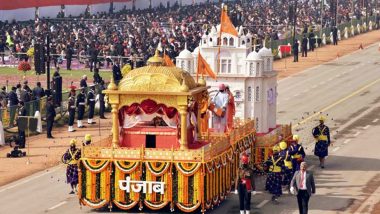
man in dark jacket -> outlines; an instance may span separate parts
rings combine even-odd
[[[311,31],[309,35],[309,42],[310,50],[313,51],[314,51],[316,39],[315,41],[315,35],[313,31]]]
[[[14,121],[18,104],[19,102],[16,92],[16,87],[12,87],[12,90],[9,92],[8,97],[8,106],[10,110],[10,119],[9,126],[10,128],[14,126]]]
[[[34,108],[37,112],[38,111],[40,110],[39,106],[40,108],[40,99],[45,96],[45,90],[41,87],[41,83],[39,82],[37,82],[37,84],[35,88],[33,88],[32,92],[33,96],[36,101],[34,103]]]
[[[4,41],[0,38],[0,57],[2,61],[3,64],[5,64],[5,59],[4,61],[5,52],[4,54],[5,50],[5,45]]]
[[[80,88],[87,88],[87,76],[85,75],[83,75],[82,79],[80,81]]]
[[[82,121],[84,117],[85,105],[85,90],[86,89],[82,88],[80,93],[77,96],[76,102],[76,106],[78,111],[77,116],[77,124],[78,128],[83,128],[86,126],[83,126]]]
[[[105,84],[103,80],[100,82],[99,91],[99,115],[101,119],[106,119],[104,115],[105,109],[105,95],[103,94],[103,90],[106,90]]]
[[[308,49],[307,50],[308,38],[307,40],[306,35],[304,35],[302,41],[302,47],[301,45],[302,53],[302,57],[307,57],[307,53]]]
[[[93,46],[89,49],[90,63],[90,72],[92,72],[95,66],[96,69],[97,63],[98,51],[94,45],[91,45]]]
[[[294,62],[298,62],[299,47],[298,41],[296,40],[295,39],[293,46],[293,52],[294,58]]]
[[[51,138],[50,139],[54,138],[51,133],[52,131],[53,126],[54,122],[54,119],[56,115],[55,109],[53,101],[53,98],[50,96],[47,101],[46,108],[46,113],[47,131],[47,138]]]
[[[112,70],[113,74],[113,78],[116,85],[118,85],[119,81],[123,78],[122,75],[120,65],[118,61],[115,63],[114,64]]]
[[[26,137],[25,134],[25,130],[22,131],[20,128],[20,124],[18,124],[18,128],[19,142],[19,148],[25,148]],[[23,116],[27,116],[27,112],[23,102],[22,100],[19,104],[18,117]]]
[[[95,89],[94,85],[91,85],[87,95],[87,104],[89,108],[88,119],[88,124],[95,124],[95,122],[93,122],[93,119],[95,107],[95,93],[94,89]]]
[[[67,47],[66,54],[66,58],[67,70],[71,70],[71,65],[72,59],[74,52],[74,51],[70,44],[68,44]]]
[[[336,26],[334,26],[333,29],[333,45],[338,45],[338,30]]]

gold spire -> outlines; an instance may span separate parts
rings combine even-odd
[[[159,66],[163,64],[163,58],[159,56],[159,52],[158,49],[156,49],[155,54],[154,56],[148,59],[148,64],[151,65],[155,66]]]
[[[111,77],[111,81],[107,88],[109,90],[118,90],[118,88],[114,81],[113,77]]]

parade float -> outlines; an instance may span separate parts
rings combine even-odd
[[[241,28],[238,33],[232,35],[220,32],[220,28],[213,27],[211,33],[203,36],[199,47],[192,53],[186,49],[180,53],[175,66],[170,66],[157,53],[149,59],[146,66],[130,70],[123,78],[117,87],[112,81],[105,92],[112,109],[112,136],[103,143],[107,147],[93,146],[82,147],[82,157],[79,163],[79,182],[78,195],[81,204],[94,208],[107,207],[111,209],[115,206],[125,211],[137,207],[141,210],[146,207],[152,210],[168,209],[187,213],[199,211],[203,213],[219,205],[224,200],[233,187],[241,155],[245,153],[249,155],[251,164],[257,166],[269,157],[272,146],[282,138],[291,137],[291,125],[276,125],[277,85],[276,79],[277,74],[273,69],[273,57],[270,50],[265,47],[256,54],[252,45],[252,36]],[[223,82],[229,86],[236,111],[231,127],[224,132],[217,131],[211,124],[216,111],[212,111],[210,99],[215,95],[215,87]],[[207,61],[208,66],[217,73],[217,82],[205,76],[198,79],[199,61]],[[201,55],[205,56],[200,60]]]

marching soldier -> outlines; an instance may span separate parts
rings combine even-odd
[[[293,135],[293,140],[290,146],[289,145],[289,150],[290,154],[292,157],[293,168],[293,172],[300,170],[300,164],[303,162],[306,155],[304,151],[304,148],[299,143],[299,136],[297,135]]]
[[[68,194],[73,194],[77,191],[78,177],[78,160],[80,159],[81,155],[80,149],[76,148],[76,143],[78,142],[74,139],[73,138],[70,142],[70,147],[65,153],[62,158],[63,158],[63,162],[67,164],[66,175],[67,181],[71,186],[71,192]]]
[[[26,137],[25,134],[25,130],[20,130],[20,124],[18,124],[18,128],[19,142],[19,148],[25,148]],[[18,116],[27,116],[27,112],[23,101],[20,101],[19,105]]]
[[[322,115],[319,120],[320,124],[312,130],[312,133],[317,142],[316,143],[314,151],[314,154],[319,157],[320,163],[320,168],[324,168],[325,157],[328,156],[328,147],[331,145],[329,128],[325,125],[324,124],[325,119]]]
[[[271,193],[272,195],[272,201],[274,202],[278,202],[278,196],[279,198],[282,194],[282,167],[284,163],[282,158],[279,154],[280,148],[277,144],[273,148],[273,155],[267,160],[265,164],[268,169],[269,173],[267,177],[265,189]]]
[[[75,118],[76,105],[75,104],[75,95],[76,95],[75,91],[75,87],[71,87],[71,89],[68,101],[69,120],[68,125],[68,130],[69,132],[73,132],[75,131],[73,127]]]
[[[91,85],[87,95],[87,104],[89,107],[88,122],[86,123],[91,124],[95,124],[95,122],[93,122],[94,111],[95,107],[95,91],[94,93],[95,86],[93,85]]]
[[[293,168],[292,159],[288,149],[287,148],[287,144],[285,141],[281,141],[283,142],[280,142],[280,146],[281,152],[280,150],[280,155],[284,162],[283,169],[283,185],[289,187],[291,180],[293,176]]]
[[[82,88],[80,93],[77,96],[76,102],[76,106],[78,110],[77,119],[77,124],[78,128],[84,128],[82,121],[84,117],[85,107],[85,88]]]
[[[250,213],[250,209],[251,195],[256,193],[255,190],[255,186],[253,174],[253,170],[249,167],[248,162],[249,164],[249,159],[247,155],[246,154],[242,155],[241,160],[242,167],[238,169],[237,175],[235,181],[235,194],[239,194],[240,210],[240,214],[244,214],[244,213],[248,214]]]

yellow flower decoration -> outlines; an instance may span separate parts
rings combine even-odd
[[[28,49],[27,53],[28,57],[33,57],[34,55],[34,47],[32,47]]]

